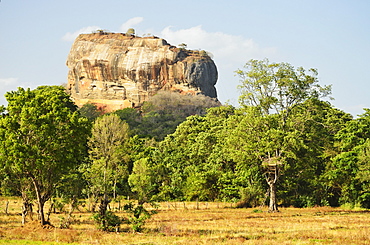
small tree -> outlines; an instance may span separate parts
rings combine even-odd
[[[187,44],[183,43],[182,43],[178,45],[180,49],[181,49],[185,50],[187,48]]]
[[[129,28],[126,32],[126,36],[134,36],[135,34],[135,29],[131,28]]]
[[[124,208],[131,216],[127,221],[131,226],[134,232],[140,231],[145,223],[145,221],[151,217],[151,216],[157,212],[155,210],[149,211],[144,206],[145,203],[149,203],[153,206],[155,206],[152,199],[156,188],[155,179],[155,172],[153,167],[151,166],[149,158],[142,158],[134,162],[132,173],[129,177],[129,183],[133,192],[135,193],[138,200],[138,204],[136,205],[130,203],[124,206]]]
[[[96,119],[92,128],[92,135],[89,140],[88,144],[89,148],[89,157],[91,161],[91,165],[89,166],[85,175],[88,182],[89,182],[91,191],[97,196],[100,203],[97,219],[100,223],[100,227],[104,230],[108,229],[112,214],[107,213],[107,208],[110,201],[109,197],[115,193],[117,182],[127,174],[127,167],[125,164],[125,156],[124,149],[125,145],[128,141],[128,125],[115,114],[109,114]]]

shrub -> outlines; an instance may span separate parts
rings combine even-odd
[[[146,209],[145,208],[143,204],[138,204],[136,205],[131,202],[124,206],[124,210],[126,210],[126,212],[130,214],[130,216],[126,221],[127,224],[131,225],[133,232],[140,232],[147,219],[149,219],[152,215],[158,213],[154,210],[150,211]],[[150,204],[153,205],[155,204]]]
[[[107,231],[114,231],[122,224],[123,220],[123,219],[114,214],[112,211],[106,211],[105,215],[101,215],[100,213],[97,213],[93,215],[93,218],[97,224],[97,228],[100,230]]]

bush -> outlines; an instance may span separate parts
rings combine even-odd
[[[130,215],[130,216],[126,221],[127,224],[131,225],[133,232],[140,232],[147,219],[149,219],[152,215],[157,213],[155,210],[149,211],[141,204],[135,205],[131,202],[124,206],[124,210],[126,210]]]
[[[247,187],[241,190],[241,198],[240,202],[237,203],[236,207],[239,208],[245,208],[256,207],[263,204],[264,200],[265,200],[263,191],[260,189],[251,187]]]
[[[114,214],[112,211],[106,211],[105,215],[101,215],[100,213],[97,213],[93,215],[93,218],[97,224],[97,228],[100,230],[107,231],[114,231],[122,224],[123,220],[123,219]]]

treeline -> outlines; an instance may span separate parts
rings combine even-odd
[[[151,214],[142,207],[144,203],[172,200],[236,201],[241,208],[268,204],[270,211],[277,211],[279,205],[296,207],[354,205],[370,208],[369,174],[370,166],[370,110],[366,109],[364,114],[355,119],[349,114],[339,110],[323,99],[330,95],[331,88],[318,85],[317,72],[313,69],[296,68],[286,63],[271,63],[267,60],[250,60],[243,69],[236,71],[241,80],[240,108],[221,106],[213,100],[204,96],[194,97],[165,93],[154,96],[140,111],[126,109],[102,115],[93,104],[77,109],[61,87],[40,87],[34,90],[20,89],[6,94],[8,105],[3,111],[0,123],[1,195],[22,195],[25,213],[30,202],[37,201],[42,222],[43,203],[55,197],[62,198],[75,205],[83,198],[88,198],[98,205],[95,217],[103,230],[118,222],[117,217],[106,208],[112,199],[126,196],[139,201],[125,207],[133,216],[135,225]]]

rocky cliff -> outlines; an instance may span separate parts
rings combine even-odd
[[[213,98],[217,97],[215,86],[218,76],[217,69],[213,61],[205,51],[192,51],[172,46],[163,39],[155,37],[136,37],[118,33],[101,33],[82,34],[77,37],[70,51],[67,61],[67,65],[69,69],[67,89],[78,106],[88,103],[94,103],[108,111],[131,107],[141,106],[143,102],[161,90],[168,90],[183,93],[197,94],[201,93]]]

